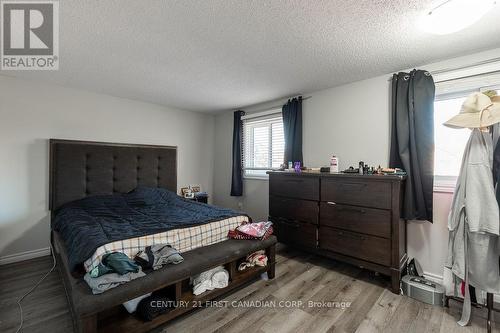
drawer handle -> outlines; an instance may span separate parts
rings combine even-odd
[[[284,182],[293,183],[302,183],[303,181],[304,180],[296,179],[289,179],[291,180],[287,180]]]
[[[328,201],[327,204],[330,205],[338,205],[334,202]]]

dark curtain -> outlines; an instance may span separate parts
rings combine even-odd
[[[434,166],[434,105],[435,87],[433,79],[429,72],[421,70],[414,70],[409,73],[399,73],[393,75],[392,84],[392,117],[390,161],[390,166],[404,169],[407,173],[407,178],[405,186],[405,196],[402,217],[408,220],[426,220],[432,222],[433,216],[433,188]]]
[[[232,150],[232,171],[231,196],[242,196],[243,192],[243,169],[242,162],[243,126],[241,117],[245,114],[243,111],[235,111],[234,114],[233,135]]]
[[[284,157],[284,163],[286,164],[290,161],[303,163],[302,144],[302,97],[290,99],[282,108],[282,114],[284,129],[285,148]]]

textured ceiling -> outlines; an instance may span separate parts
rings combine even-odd
[[[146,101],[188,110],[214,112],[241,107],[300,93],[305,93],[439,60],[500,46],[500,5],[496,6],[482,21],[463,31],[447,36],[435,36],[420,31],[416,25],[419,17],[438,1],[424,0],[329,0],[288,0],[257,1],[243,0],[165,0],[147,1],[127,0],[85,1],[60,1],[60,70],[56,72],[2,72],[1,74],[30,78],[122,97]]]

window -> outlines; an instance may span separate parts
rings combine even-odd
[[[435,148],[434,171],[436,186],[442,188],[454,188],[457,177],[459,174],[463,152],[470,134],[470,129],[453,129],[445,126],[442,124],[458,113],[466,96],[441,100],[437,99],[434,104],[435,140]]]
[[[459,112],[464,101],[469,94],[475,91],[497,90],[500,95],[500,74],[492,75],[476,76],[469,78],[450,80],[440,83],[436,83],[436,97],[434,105],[435,155],[434,164],[435,182],[435,190],[440,191],[453,191],[458,177],[462,160],[463,152],[470,135],[470,129],[453,129],[445,126],[442,124]]]
[[[243,156],[244,176],[249,178],[253,177],[262,178],[266,177],[266,171],[276,169],[278,169],[284,160],[284,138],[283,123],[281,114],[281,110],[273,110],[255,115],[251,115],[243,118]]]

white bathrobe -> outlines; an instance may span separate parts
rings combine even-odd
[[[492,166],[493,148],[491,134],[482,132],[478,129],[474,129],[467,144],[465,151],[448,221],[449,234],[448,255],[446,266],[451,269],[454,275],[460,279],[466,281],[466,289],[464,305],[459,325],[466,325],[470,319],[470,300],[468,288],[469,283],[479,289],[489,292],[500,293],[500,280],[498,243],[500,228],[500,222],[498,205],[495,196],[492,173]]]

